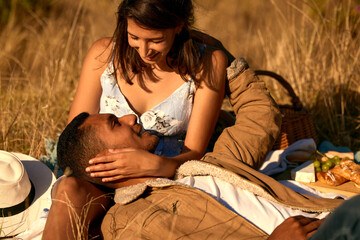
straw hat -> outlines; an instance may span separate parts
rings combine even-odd
[[[46,165],[31,157],[20,153],[11,153],[0,150],[0,238],[13,236],[23,232],[28,229],[30,225],[40,217],[40,215],[45,208],[50,208],[51,202],[51,187],[56,179],[54,175]]]

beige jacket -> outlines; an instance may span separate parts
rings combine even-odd
[[[276,104],[270,96],[263,82],[258,79],[243,59],[236,59],[228,69],[229,88],[231,93],[230,100],[236,115],[236,124],[224,130],[215,145],[214,151],[205,155],[201,161],[189,161],[180,166],[177,172],[176,179],[192,175],[211,175],[248,190],[271,201],[293,208],[314,212],[331,211],[343,201],[341,200],[320,199],[298,194],[269,177],[257,171],[271,148],[279,132],[281,118]],[[105,239],[267,239],[268,235],[240,216],[225,207],[210,196],[203,192],[168,179],[154,179],[144,183],[125,188],[117,189],[115,199],[117,203],[107,213],[102,224],[102,231]]]

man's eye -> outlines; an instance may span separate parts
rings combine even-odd
[[[112,128],[116,127],[114,126],[118,126],[121,124],[116,120],[112,122]]]

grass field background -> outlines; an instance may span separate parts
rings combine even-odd
[[[301,101],[312,114],[320,140],[328,140],[337,145],[350,147],[354,152],[360,149],[360,0],[353,0],[196,0],[196,27],[219,39],[233,55],[245,57],[252,68],[273,71],[283,76],[291,84]],[[46,154],[44,138],[55,139],[65,126],[71,102],[74,95],[84,57],[92,42],[101,37],[110,36],[114,28],[116,7],[119,1],[111,0],[60,0],[14,0],[0,2],[0,149],[25,153],[37,157]],[[274,97],[280,104],[289,101],[286,92],[271,79],[265,79]]]

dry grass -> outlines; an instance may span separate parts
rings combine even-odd
[[[100,198],[109,197],[109,194],[102,195],[98,197],[92,197],[88,196],[87,198],[88,200],[86,204],[80,208],[73,205],[67,194],[65,192],[65,199],[64,201],[56,199],[51,200],[62,204],[66,204],[67,208],[67,213],[69,217],[70,221],[71,233],[74,239],[79,240],[83,240],[100,239],[99,233],[95,233],[93,237],[89,235],[89,224],[86,219],[89,213],[91,208],[95,207],[97,205],[104,209],[106,207],[97,202]]]
[[[65,1],[55,1],[54,5],[48,15],[40,17],[33,12],[29,12],[26,20],[20,24],[14,25],[11,21],[1,33],[0,40],[1,47],[0,56],[0,89],[1,93],[0,102],[0,148],[11,151],[20,151],[37,157],[44,153],[44,146],[43,141],[45,137],[55,139],[66,123],[68,112],[80,73],[83,59],[91,43],[97,38],[111,34],[114,2],[108,1],[99,1],[91,0],[73,1],[67,0]],[[108,17],[96,13],[102,8],[109,10]],[[108,25],[108,33],[104,26]]]
[[[359,61],[360,47],[360,10],[355,6],[360,5],[359,0],[295,0],[291,1],[279,0],[257,0],[249,1],[227,0],[197,0],[197,27],[220,39],[235,56],[244,56],[252,67],[270,70],[279,73],[289,81],[304,104],[314,115],[318,132],[322,140],[326,139],[338,145],[350,146],[354,151],[360,149],[360,106],[359,87],[360,67]],[[44,138],[55,139],[66,123],[69,108],[74,94],[82,63],[87,50],[95,39],[105,36],[111,35],[114,25],[117,0],[98,1],[92,0],[83,0],[77,1],[63,0],[54,2],[49,12],[42,14],[35,12],[28,12],[21,22],[10,21],[0,33],[0,112],[0,148],[9,151],[18,151],[38,157],[44,154]],[[284,94],[272,82],[268,82],[269,87],[278,101],[284,101]]]

